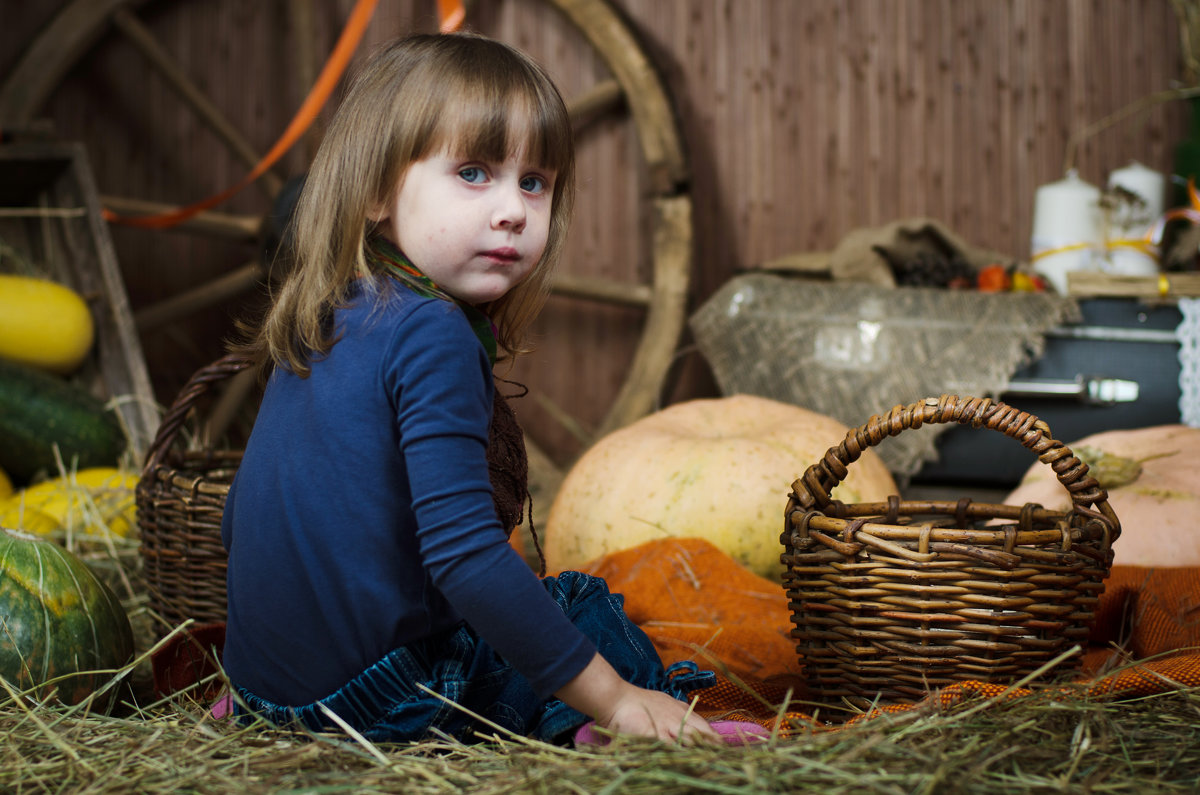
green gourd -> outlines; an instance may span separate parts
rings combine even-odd
[[[113,676],[112,672],[126,665],[133,658],[134,642],[128,615],[111,589],[98,579],[82,560],[55,542],[0,527],[0,674],[16,691],[30,691],[38,698],[45,698],[53,688],[61,702],[78,705]]]
[[[53,476],[59,472],[54,450],[56,444],[67,470],[116,465],[126,445],[126,439],[116,415],[99,399],[76,383],[22,364],[0,359],[0,466],[17,482],[28,483],[39,474]]]

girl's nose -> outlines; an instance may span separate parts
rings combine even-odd
[[[500,229],[508,229],[515,232],[519,232],[524,228],[526,221],[526,205],[519,186],[506,186],[500,189],[498,200],[493,219],[493,227]]]

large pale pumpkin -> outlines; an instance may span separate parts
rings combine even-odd
[[[20,690],[32,689],[40,698],[52,687],[63,702],[75,704],[90,696],[107,678],[99,671],[112,671],[130,662],[134,649],[132,632],[128,617],[116,596],[79,558],[56,543],[0,527],[0,633],[0,675]]]
[[[1112,431],[1091,435],[1068,445],[1088,466],[1108,492],[1108,501],[1121,523],[1123,533],[1113,546],[1115,564],[1142,566],[1200,566],[1200,429],[1177,424],[1132,430]],[[1050,509],[1065,510],[1070,507],[1069,497],[1048,466],[1037,462],[1026,474],[1021,483],[1005,500],[1010,504],[1038,503]]]
[[[556,570],[576,568],[607,554],[666,537],[696,537],[706,539],[755,573],[778,580],[782,573],[780,535],[784,527],[784,512],[791,483],[846,435],[848,428],[832,418],[789,404],[753,396],[738,396],[682,402],[646,417],[597,441],[572,467],[554,501],[545,527],[547,565]],[[854,465],[834,496],[846,502],[882,500],[897,491],[893,478],[877,454],[868,449]]]

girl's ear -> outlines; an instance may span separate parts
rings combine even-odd
[[[371,221],[377,223],[381,223],[389,219],[388,207],[385,202],[378,202],[370,205],[367,210],[367,218]]]
[[[398,184],[386,192],[382,198],[376,198],[368,204],[367,213],[366,218],[378,224],[386,222],[390,219],[390,212],[398,195],[403,179],[403,174]]]

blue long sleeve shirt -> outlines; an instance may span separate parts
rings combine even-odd
[[[227,579],[229,604],[224,666],[233,683],[277,704],[299,706],[326,697],[397,647],[466,622],[546,697],[581,672],[595,652],[594,644],[572,625],[509,543],[493,508],[486,456],[493,387],[488,357],[462,311],[450,301],[419,296],[405,289],[384,288],[380,293],[362,292],[334,316],[338,339],[328,356],[316,360],[307,379],[278,368],[272,373],[242,461],[227,498],[222,531],[229,558]]]

